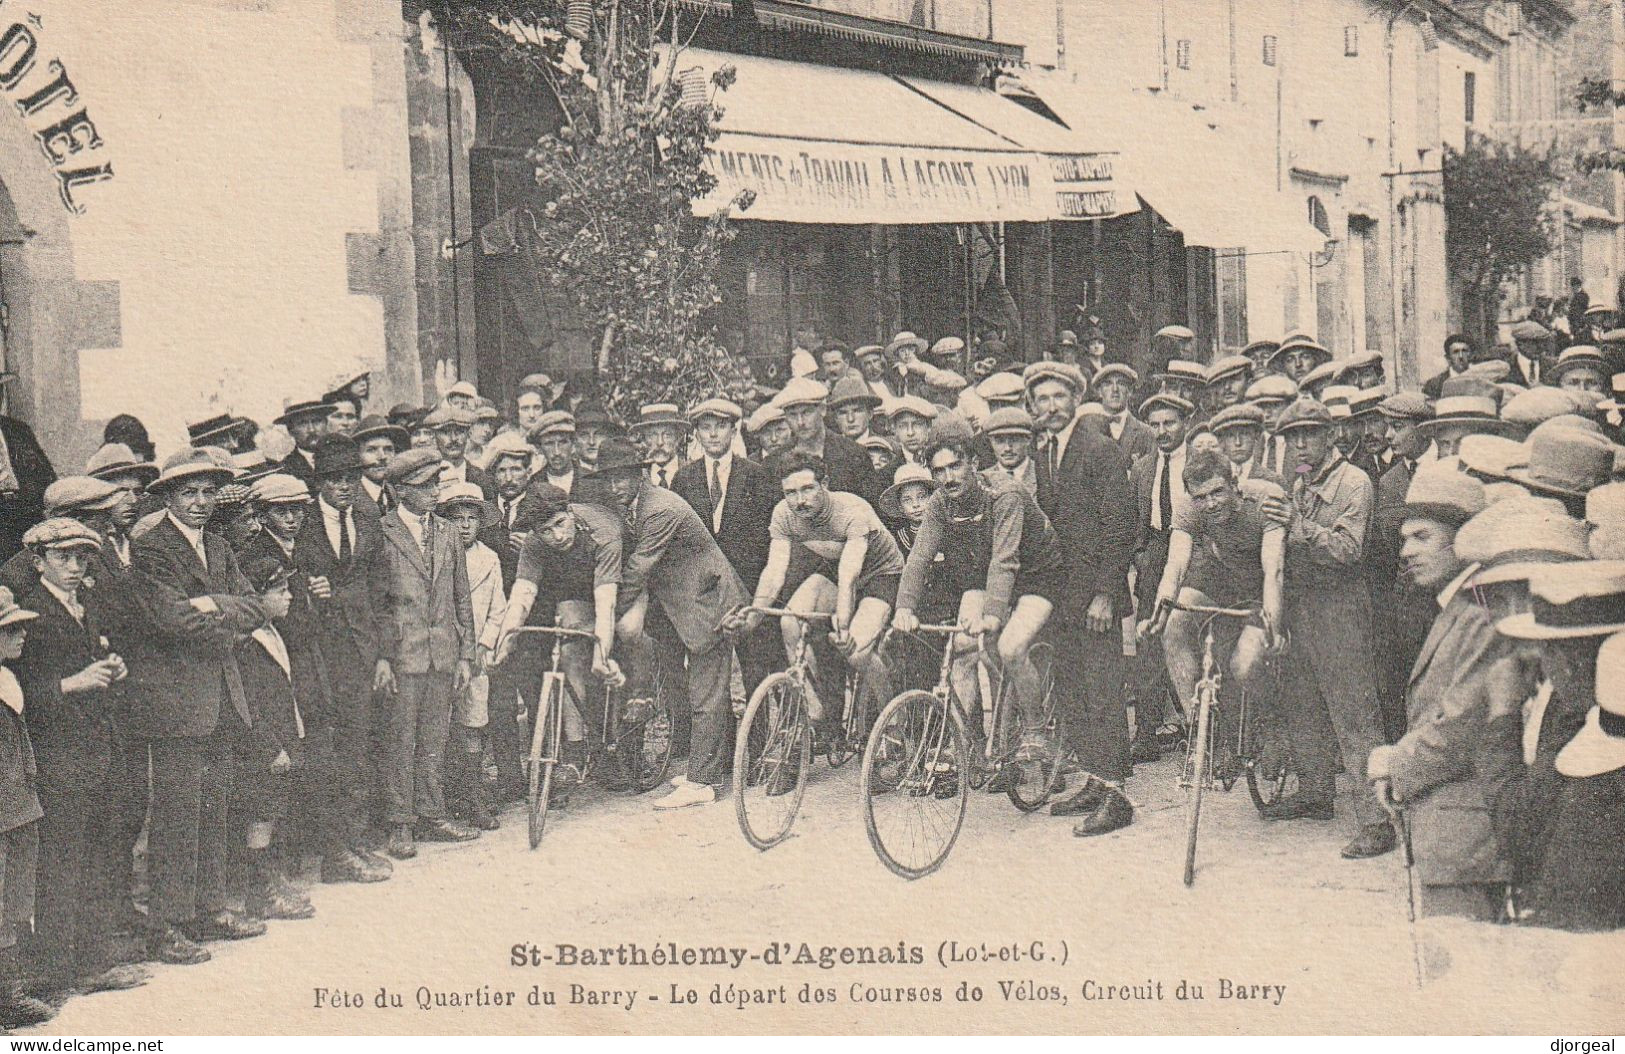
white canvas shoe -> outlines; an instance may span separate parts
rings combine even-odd
[[[656,810],[673,810],[693,806],[713,803],[717,800],[715,788],[706,784],[698,784],[686,781],[680,784],[667,796],[656,801],[653,806]]]

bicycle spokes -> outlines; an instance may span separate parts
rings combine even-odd
[[[872,733],[864,762],[865,815],[873,846],[887,866],[906,877],[919,877],[940,865],[957,836],[962,821],[969,788],[967,766],[971,764],[962,725],[951,714],[949,706],[928,693],[916,692],[901,695],[885,708]]]

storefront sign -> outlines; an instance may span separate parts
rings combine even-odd
[[[0,94],[9,100],[25,121],[53,171],[63,205],[74,214],[84,213],[85,207],[75,194],[83,187],[112,178],[112,164],[97,159],[103,140],[80,101],[79,94],[63,64],[57,58],[46,58],[39,41],[42,19],[29,13],[16,22],[0,16]]]
[[[896,224],[992,221],[1040,221],[1050,219],[1054,207],[1052,181],[1043,159],[1036,154],[962,151],[797,140],[724,132],[708,156],[708,166],[719,182],[716,190],[694,208],[705,215],[733,200],[740,191],[754,191],[755,200],[741,218],[808,223]]]

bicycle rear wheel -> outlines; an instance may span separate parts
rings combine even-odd
[[[1187,888],[1194,883],[1197,840],[1201,809],[1204,795],[1212,776],[1211,733],[1213,702],[1211,687],[1199,686],[1195,733],[1185,768],[1187,803],[1187,836],[1183,880]]]
[[[670,766],[674,743],[674,723],[668,698],[662,681],[657,679],[652,697],[647,699],[623,699],[619,701],[615,727],[614,756],[627,790],[635,794],[646,793],[665,782]]]
[[[752,697],[739,726],[734,750],[733,789],[736,816],[745,839],[758,850],[766,850],[787,838],[804,795],[811,759],[811,732],[800,682],[782,671],[763,680]],[[759,723],[764,731],[756,733],[761,746],[754,756],[751,748],[752,732]]]
[[[1055,711],[1052,648],[1048,643],[1038,643],[1031,650],[1031,659],[1039,673],[1038,712],[1044,716],[1042,728],[1049,747],[1048,757],[1020,762],[1006,784],[1006,793],[1013,805],[1023,812],[1033,812],[1047,802],[1062,783],[1061,774],[1066,752],[1063,721]]]
[[[949,854],[962,828],[970,790],[968,771],[972,766],[963,719],[956,708],[928,692],[915,690],[901,693],[882,710],[869,737],[862,764],[860,786],[866,830],[873,849],[884,864],[899,876],[913,880],[936,871]]]
[[[545,676],[533,725],[533,733],[527,761],[528,795],[528,839],[530,849],[535,850],[543,837],[551,796],[552,783],[562,737],[562,720],[565,702],[565,686],[562,674],[550,673]]]

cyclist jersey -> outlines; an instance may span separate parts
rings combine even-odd
[[[770,537],[775,540],[784,539],[804,548],[820,558],[833,564],[837,563],[848,540],[857,537],[867,537],[868,543],[862,567],[854,587],[868,585],[875,578],[902,573],[903,557],[894,538],[868,503],[856,494],[832,490],[828,512],[820,521],[809,523],[792,511],[787,501],[781,500],[775,508],[770,521]]]
[[[561,551],[550,548],[542,542],[539,531],[532,530],[521,547],[515,579],[529,581],[537,587],[539,608],[550,612],[560,601],[573,600],[592,602],[597,586],[620,583],[622,559],[621,525],[613,514],[598,506],[571,503],[568,507],[579,523],[577,534],[570,549]]]
[[[983,611],[1003,620],[1014,602],[1031,585],[1034,592],[1047,596],[1054,591],[1040,584],[1052,579],[1058,584],[1063,568],[1062,552],[1052,524],[1038,506],[1034,495],[1013,481],[995,480],[979,485],[973,482],[965,498],[956,506],[940,489],[931,497],[905,567],[899,590],[898,607],[916,608],[930,578],[947,576],[963,590],[982,589],[987,593]]]
[[[1206,524],[1192,501],[1176,508],[1173,527],[1192,537],[1192,553],[1186,584],[1202,592],[1220,605],[1237,605],[1257,600],[1262,596],[1263,572],[1261,552],[1263,538],[1267,532],[1282,529],[1265,518],[1262,504],[1269,498],[1285,498],[1285,491],[1277,484],[1263,479],[1247,479],[1237,484],[1240,494],[1236,510],[1229,520],[1220,524]]]

